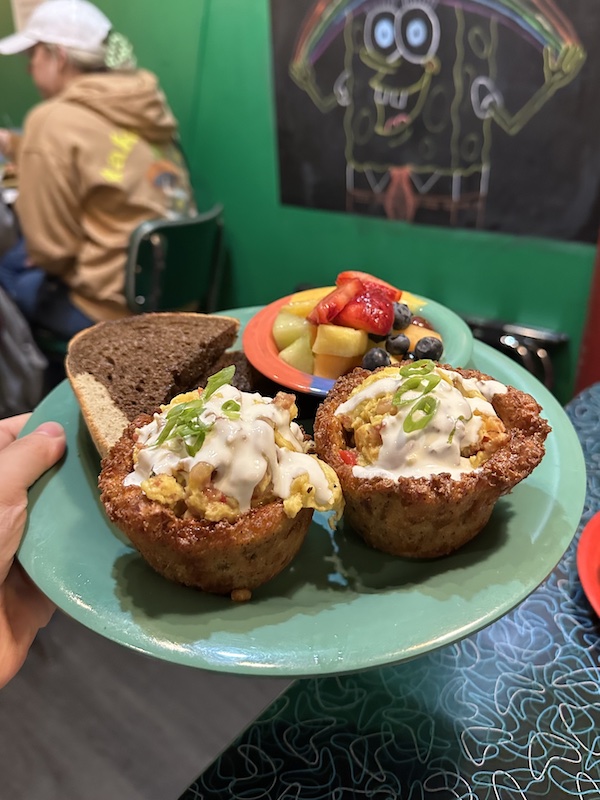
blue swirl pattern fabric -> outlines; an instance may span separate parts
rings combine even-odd
[[[576,548],[582,527],[600,507],[600,385],[582,392],[566,409],[581,441],[588,469],[586,502],[580,525],[572,545],[548,579],[516,609],[474,636],[409,662],[350,675],[299,680],[262,714],[185,792],[179,800],[361,800],[366,797],[375,800],[519,800],[573,798],[592,800],[600,799],[600,624],[583,593],[576,570]]]

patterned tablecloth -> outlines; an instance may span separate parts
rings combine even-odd
[[[580,438],[587,465],[587,496],[578,532],[566,554],[547,580],[516,609],[474,636],[409,662],[350,675],[299,680],[280,697],[192,784],[179,800],[235,799],[258,800],[341,800],[358,798],[422,800],[517,800],[579,798],[600,799],[600,624],[581,588],[576,569],[576,547],[583,526],[600,507],[600,384],[584,391],[566,407]]]

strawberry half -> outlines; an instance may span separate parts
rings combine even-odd
[[[353,270],[348,270],[338,274],[336,281],[336,286],[342,286],[348,282],[357,279],[361,280],[366,289],[373,289],[378,291],[388,297],[392,302],[400,300],[403,291],[379,278],[364,272]]]
[[[307,320],[314,324],[325,324],[332,323],[342,310],[351,300],[364,291],[364,286],[361,280],[357,279],[353,279],[346,282],[341,286],[335,289],[327,295],[320,301],[316,305],[308,315]]]
[[[363,293],[351,299],[334,319],[333,324],[350,327],[385,337],[392,329],[394,318],[394,310],[393,303],[390,298],[377,290],[364,289]]]

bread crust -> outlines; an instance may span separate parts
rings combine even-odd
[[[249,599],[251,591],[279,574],[298,553],[310,526],[313,510],[309,508],[301,509],[295,518],[289,518],[284,511],[283,500],[278,500],[244,513],[234,522],[212,522],[202,519],[177,517],[170,508],[147,498],[138,486],[123,486],[124,479],[133,469],[134,434],[136,429],[150,422],[153,417],[141,414],[126,429],[107,457],[103,459],[99,482],[101,497],[109,519],[118,526],[154,570],[170,580],[215,594],[232,594],[233,599]]]
[[[158,312],[138,315],[108,322],[101,322],[81,331],[70,340],[65,365],[67,375],[97,450],[103,458],[122,433],[128,421],[169,401],[177,394],[203,386],[218,361],[224,359],[224,351],[234,343],[239,327],[239,320],[231,317],[185,312]],[[241,361],[230,358],[223,361],[223,365],[231,363],[241,365]]]
[[[492,405],[507,429],[508,442],[477,469],[455,480],[447,473],[421,478],[400,477],[396,480],[384,477],[358,478],[353,475],[352,466],[345,463],[339,453],[349,447],[340,417],[335,417],[335,411],[372,372],[357,368],[339,379],[318,410],[313,428],[317,455],[337,472],[345,499],[345,518],[366,542],[375,548],[394,555],[410,558],[432,558],[449,554],[470,541],[487,523],[498,499],[509,492],[539,464],[545,452],[544,442],[551,428],[540,415],[541,408],[533,397],[511,386],[507,387],[507,393],[494,395]],[[472,369],[459,369],[440,363],[441,368],[455,371],[465,378],[493,380],[490,376]]]

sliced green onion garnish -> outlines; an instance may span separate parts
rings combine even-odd
[[[441,380],[441,376],[437,374],[427,374],[422,380],[424,385],[423,394],[426,394],[430,392],[439,384]]]
[[[201,395],[206,401],[223,385],[230,383],[235,373],[235,366],[231,365],[221,370],[217,373],[211,376],[208,380],[205,388]]]
[[[424,376],[414,375],[406,379],[396,391],[392,400],[393,405],[397,406],[406,405],[415,400],[415,398],[403,399],[403,395],[410,391],[415,391],[420,390],[421,396],[429,393],[441,382],[441,376],[437,374],[426,373]]]
[[[204,430],[198,431],[195,437],[192,441],[185,441],[186,450],[188,455],[192,457],[196,455],[201,448],[204,443],[205,438],[206,434],[210,429],[213,425],[209,426],[206,426]]]
[[[430,395],[426,395],[417,400],[414,405],[410,410],[403,423],[403,428],[406,433],[410,433],[425,428],[434,416],[440,401],[436,398]]]
[[[222,411],[225,416],[232,420],[239,419],[240,415],[241,406],[237,401],[230,399],[222,404]]]
[[[415,398],[403,399],[403,396],[408,392],[422,389],[423,378],[417,375],[415,375],[406,379],[399,387],[396,391],[392,399],[393,405],[398,406],[405,405],[415,400]]]
[[[415,375],[425,375],[433,371],[435,365],[433,361],[429,359],[421,359],[399,368],[400,375],[404,377],[409,377]]]
[[[207,400],[222,386],[231,382],[235,372],[235,366],[232,365],[223,369],[208,379],[206,386],[197,399],[190,401],[176,404],[169,409],[166,415],[166,423],[153,446],[158,447],[170,439],[177,437],[190,440],[185,442],[186,450],[190,456],[195,456],[204,442],[206,434],[213,427],[213,423],[208,424],[200,420]],[[234,414],[239,412],[239,405],[234,401],[226,401],[222,407],[229,406],[229,412]]]
[[[457,425],[459,421],[466,422],[470,421],[473,415],[471,413],[471,416],[467,418],[462,415],[459,416],[452,430],[449,435],[448,440],[448,444],[451,444],[456,431]]]

